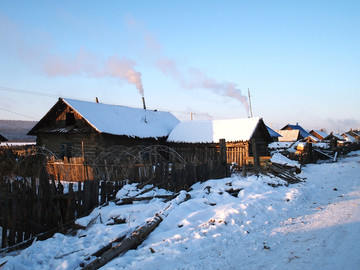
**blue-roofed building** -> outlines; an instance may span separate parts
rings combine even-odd
[[[294,125],[288,124],[281,129],[282,130],[299,130],[300,135],[299,133],[301,139],[307,138],[307,137],[311,135],[309,132],[308,132],[297,123],[295,124],[297,125]]]

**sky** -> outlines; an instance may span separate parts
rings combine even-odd
[[[92,101],[97,97],[101,103],[122,105],[141,108],[143,95],[148,109],[170,111],[181,120],[224,119],[245,118],[251,115],[263,118],[266,124],[275,129],[279,129],[288,124],[298,123],[308,130],[323,128],[328,131],[341,132],[360,127],[360,1],[240,1],[59,1],[35,1],[1,0],[0,8],[0,119],[29,120],[40,120],[61,97]],[[251,105],[248,97],[250,91]]]

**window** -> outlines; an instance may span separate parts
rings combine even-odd
[[[67,113],[66,114],[66,126],[76,125],[75,124],[75,117],[73,112],[69,112]]]
[[[67,158],[71,158],[72,154],[72,144],[70,143],[63,143],[62,145],[61,143],[60,150],[60,154],[62,160],[66,155]]]

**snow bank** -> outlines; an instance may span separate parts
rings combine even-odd
[[[360,163],[360,150],[336,163],[310,164],[303,168],[300,176],[307,181],[286,187],[281,179],[254,175],[243,178],[236,175],[230,178],[211,180],[193,185],[190,200],[180,204],[181,198],[166,203],[159,199],[154,199],[146,203],[140,202],[136,204],[118,206],[111,202],[108,206],[96,208],[89,217],[78,220],[78,223],[88,226],[87,230],[79,230],[74,236],[58,234],[44,242],[37,241],[24,250],[2,255],[0,264],[6,262],[2,269],[81,269],[80,263],[89,263],[94,257],[90,255],[115,238],[129,233],[159,212],[171,205],[168,215],[162,222],[136,250],[131,250],[107,264],[101,269],[269,269],[360,269],[360,260],[358,252],[360,248],[360,191],[359,187]],[[117,198],[135,196],[146,192],[148,186],[140,190],[134,185],[127,185],[117,194]],[[110,225],[114,218],[125,218],[126,224]],[[167,192],[163,190],[149,190],[158,194]],[[185,197],[185,191],[178,196]],[[279,186],[274,189],[270,184]]]

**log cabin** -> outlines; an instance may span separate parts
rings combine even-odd
[[[112,105],[71,99],[60,98],[56,103],[48,112],[28,133],[28,135],[36,135],[36,145],[45,147],[52,152],[59,158],[68,157],[79,157],[85,152],[93,157],[97,157],[98,149],[102,149],[117,145],[127,146],[160,144],[165,141],[172,129],[180,122],[172,113],[154,110],[142,109],[116,105]]]
[[[303,139],[311,135],[310,134],[309,132],[308,132],[302,127],[297,123],[295,125],[289,124],[288,124],[281,129],[282,130],[299,130],[299,139]]]
[[[235,163],[241,167],[245,164],[253,163],[253,151],[252,142],[255,141],[257,153],[263,160],[269,159],[270,155],[268,149],[268,144],[273,141],[266,126],[261,118],[245,118],[243,119],[220,120],[198,121],[185,121],[178,124],[170,134],[167,140],[170,145],[176,149],[183,148],[193,149],[189,152],[195,153],[200,148],[204,148],[211,147],[215,144],[219,145],[220,139],[225,139],[226,147],[227,163]]]
[[[330,135],[326,132],[322,130],[312,130],[311,129],[310,134],[316,138],[320,141],[322,141],[327,137]]]

